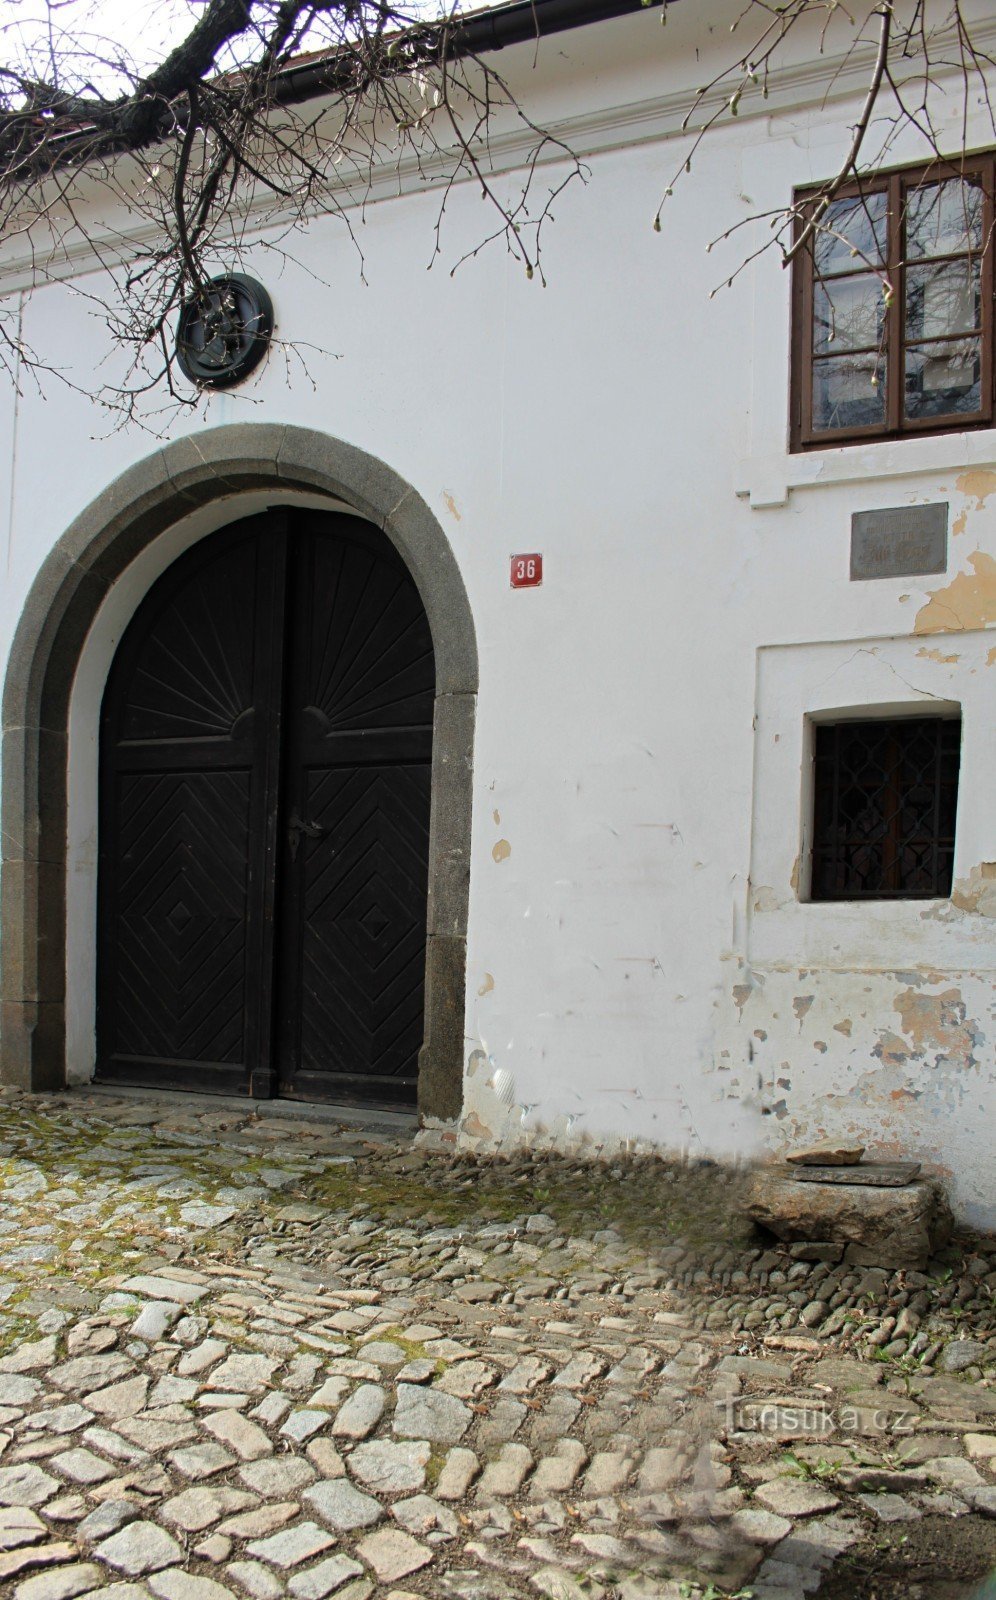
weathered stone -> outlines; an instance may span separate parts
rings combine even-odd
[[[43,1392],[40,1381],[32,1377],[10,1374],[1,1374],[0,1379],[0,1406],[21,1406],[30,1404]]]
[[[261,1392],[269,1386],[274,1373],[279,1365],[278,1361],[263,1355],[240,1353],[231,1355],[212,1371],[208,1380],[208,1387],[212,1389],[225,1389],[252,1394]]]
[[[226,1516],[256,1505],[255,1495],[226,1486],[204,1486],[189,1489],[168,1500],[162,1505],[160,1514],[164,1520],[191,1533],[199,1532]]]
[[[97,1484],[114,1475],[115,1469],[91,1451],[82,1447],[78,1447],[60,1453],[51,1459],[52,1466],[64,1477],[73,1482],[86,1486]]]
[[[33,1507],[43,1504],[54,1495],[60,1486],[57,1480],[33,1463],[26,1463],[19,1465],[0,1468],[0,1505],[16,1507]]]
[[[117,1382],[134,1372],[134,1362],[126,1356],[116,1352],[76,1357],[53,1368],[49,1375],[50,1381],[63,1390],[80,1393],[88,1393]]]
[[[530,1483],[529,1492],[531,1498],[543,1500],[567,1493],[571,1489],[586,1461],[586,1451],[580,1441],[568,1438],[559,1440],[550,1455],[541,1460]]]
[[[313,1407],[327,1407],[335,1411],[341,1405],[351,1386],[348,1378],[340,1376],[328,1378],[323,1384],[311,1397],[309,1405]]]
[[[205,1416],[203,1425],[221,1444],[229,1446],[242,1460],[249,1461],[260,1459],[273,1453],[273,1445],[264,1430],[237,1411],[226,1410]]]
[[[878,1493],[860,1493],[857,1498],[878,1520],[889,1523],[898,1521],[917,1520],[922,1513],[899,1494],[887,1492]]]
[[[225,1342],[215,1338],[209,1338],[184,1353],[177,1365],[177,1374],[181,1376],[196,1375],[206,1370],[224,1357],[229,1347]]]
[[[22,1426],[25,1431],[66,1434],[74,1432],[93,1420],[93,1413],[76,1402],[70,1402],[63,1405],[43,1409],[30,1414],[25,1418]]]
[[[533,1465],[532,1453],[522,1444],[506,1443],[497,1458],[486,1466],[477,1487],[477,1499],[485,1503],[491,1499],[511,1496],[517,1493]]]
[[[435,1493],[439,1499],[453,1501],[462,1499],[480,1469],[477,1457],[473,1451],[459,1447],[450,1450],[445,1459],[436,1487]]]
[[[194,1304],[204,1296],[206,1285],[189,1281],[140,1275],[124,1281],[123,1289],[129,1292],[188,1306]]]
[[[974,1365],[978,1365],[987,1360],[988,1354],[986,1345],[980,1341],[971,1339],[957,1339],[947,1344],[939,1356],[936,1364],[939,1371],[947,1373],[959,1373]]]
[[[344,1478],[320,1482],[305,1492],[302,1498],[308,1506],[328,1527],[340,1532],[373,1525],[383,1517],[384,1511],[377,1501],[359,1491]]]
[[[0,1360],[0,1373],[24,1374],[34,1371],[47,1371],[54,1365],[57,1349],[57,1338],[53,1335],[38,1340],[25,1342],[19,1345]]]
[[[14,1589],[14,1600],[71,1600],[100,1584],[103,1574],[97,1565],[90,1563],[75,1563],[26,1578]]]
[[[459,1361],[445,1372],[436,1382],[435,1387],[438,1392],[449,1394],[465,1400],[472,1400],[496,1382],[497,1374],[493,1368],[478,1360]]]
[[[196,1481],[212,1476],[236,1464],[236,1458],[217,1443],[209,1442],[180,1448],[171,1453],[170,1460],[176,1469],[182,1476]]]
[[[351,1578],[361,1576],[364,1570],[361,1564],[346,1556],[338,1555],[327,1558],[304,1572],[294,1575],[290,1580],[288,1587],[295,1600],[325,1600]]]
[[[113,1384],[85,1396],[85,1402],[92,1412],[113,1421],[134,1416],[144,1408],[149,1384],[148,1376],[137,1375],[122,1382]]]
[[[555,1566],[545,1566],[530,1575],[530,1584],[549,1600],[602,1600],[607,1591],[602,1585],[591,1579],[582,1580],[569,1572]]]
[[[447,1445],[459,1443],[470,1426],[473,1416],[468,1407],[458,1399],[432,1388],[399,1384],[397,1390],[397,1402],[393,1420],[393,1431],[401,1437],[427,1440],[432,1443]]]
[[[375,1440],[357,1446],[348,1456],[348,1470],[355,1479],[376,1493],[392,1495],[419,1489],[424,1485],[426,1468],[431,1455],[431,1446],[425,1441],[398,1443],[381,1440]]]
[[[460,1525],[454,1512],[429,1495],[418,1494],[392,1504],[390,1513],[395,1522],[407,1532],[415,1536],[423,1536],[438,1530],[453,1537],[459,1532]]]
[[[0,1552],[36,1544],[47,1536],[47,1527],[31,1509],[21,1506],[0,1507]]]
[[[360,1385],[343,1405],[336,1416],[332,1428],[333,1436],[360,1440],[366,1438],[378,1423],[386,1405],[386,1394],[383,1388],[376,1384],[369,1383]]]
[[[406,1352],[398,1345],[392,1341],[374,1340],[362,1345],[362,1356],[364,1360],[372,1362],[379,1367],[389,1369],[402,1367],[407,1359]]]
[[[313,1466],[299,1457],[287,1456],[280,1458],[262,1459],[248,1464],[239,1471],[239,1478],[247,1487],[268,1498],[292,1496],[304,1487],[314,1482],[317,1475]]]
[[[315,1409],[302,1409],[290,1413],[280,1429],[281,1437],[290,1439],[298,1443],[303,1443],[328,1425],[329,1417],[327,1412]]]
[[[631,1454],[619,1451],[597,1452],[593,1457],[583,1482],[582,1489],[585,1497],[594,1498],[615,1494],[626,1486],[637,1464]]]
[[[249,1555],[286,1570],[295,1567],[330,1548],[336,1540],[314,1523],[305,1521],[297,1524],[267,1538],[250,1543],[246,1548]]]
[[[277,1600],[283,1593],[283,1585],[268,1568],[257,1561],[243,1561],[231,1562],[225,1569],[226,1578],[257,1600]]]
[[[134,1578],[183,1561],[182,1547],[167,1533],[156,1524],[148,1521],[138,1521],[130,1524],[97,1546],[95,1552],[104,1563]]]
[[[113,1499],[105,1502],[97,1507],[77,1525],[75,1537],[82,1544],[95,1543],[117,1531],[121,1527],[139,1517],[140,1511],[133,1501],[125,1499]],[[51,1515],[51,1507],[46,1514]]]
[[[804,1517],[835,1509],[840,1503],[838,1497],[820,1485],[805,1479],[780,1477],[758,1487],[753,1497],[766,1508],[779,1516],[787,1518]]]
[[[761,1168],[753,1173],[744,1197],[745,1213],[783,1239],[814,1239],[847,1243],[847,1258],[861,1265],[876,1265],[886,1268],[922,1268],[951,1235],[952,1217],[940,1183],[922,1178],[902,1188],[888,1189],[842,1187],[800,1182],[771,1169]]]
[[[859,1144],[829,1140],[806,1146],[796,1147],[785,1154],[785,1160],[791,1164],[814,1166],[842,1166],[860,1163],[866,1148]]]
[[[132,1325],[131,1330],[132,1336],[153,1343],[163,1338],[165,1333],[179,1318],[183,1309],[181,1305],[174,1301],[158,1300],[145,1305]]]
[[[771,1511],[754,1508],[747,1508],[734,1512],[730,1519],[730,1527],[747,1542],[762,1545],[775,1544],[783,1539],[791,1532],[792,1524],[788,1519]]]
[[[231,1600],[232,1591],[210,1578],[194,1575],[180,1568],[173,1568],[153,1575],[147,1581],[152,1592],[163,1600]]]
[[[299,1507],[296,1501],[281,1501],[264,1505],[229,1517],[219,1525],[217,1531],[224,1536],[241,1539],[256,1539],[276,1531],[294,1519],[299,1514]]]
[[[408,1534],[396,1529],[388,1528],[366,1536],[357,1547],[358,1552],[366,1563],[371,1566],[380,1582],[387,1583],[408,1575],[428,1565],[433,1559],[432,1551],[419,1543]]]

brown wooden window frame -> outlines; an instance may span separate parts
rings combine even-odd
[[[952,886],[961,759],[962,725],[961,714],[846,717],[816,722],[813,729],[813,768],[810,902],[948,899]],[[934,741],[918,770],[910,766],[919,741],[921,748]]]
[[[993,426],[996,410],[994,346],[996,342],[996,305],[994,301],[994,203],[996,187],[996,151],[945,164],[938,161],[899,169],[841,187],[833,200],[887,194],[887,251],[883,271],[895,291],[884,311],[884,327],[881,345],[885,360],[886,404],[884,422],[830,429],[813,427],[814,353],[815,287],[817,279],[812,244],[801,250],[793,265],[791,408],[790,449],[797,452],[871,441],[968,431]],[[905,198],[913,189],[955,177],[979,178],[983,192],[980,333],[980,408],[976,413],[955,412],[919,418],[905,417],[905,355],[909,342],[906,337],[908,264],[905,260]],[[820,189],[796,192],[800,232],[807,218],[807,195],[816,204]],[[971,251],[952,254],[950,260],[971,259]],[[951,334],[948,340],[972,336]]]

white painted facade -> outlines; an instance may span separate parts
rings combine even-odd
[[[280,342],[250,383],[169,424],[168,438],[242,421],[295,423],[352,443],[387,463],[417,489],[445,527],[470,596],[480,655],[468,952],[464,1139],[641,1142],[717,1155],[753,1155],[817,1135],[857,1134],[874,1154],[908,1154],[945,1176],[962,1217],[996,1225],[996,807],[996,430],[789,455],[789,277],[770,254],[711,299],[743,254],[740,241],[705,254],[711,239],[744,215],[782,206],[794,187],[828,176],[843,151],[864,84],[857,66],[822,106],[826,66],[805,58],[708,141],[666,208],[660,237],[650,223],[683,146],[677,129],[690,92],[728,45],[725,7],[674,6],[665,31],[651,12],[576,30],[507,52],[501,63],[536,122],[561,128],[591,169],[560,201],[545,244],[546,289],[493,246],[449,277],[447,267],[482,235],[482,203],[468,184],[450,197],[443,260],[428,272],[439,193],[424,185],[376,194],[361,225],[366,284],[341,223],[319,217],[282,258],[261,238],[246,263],[273,293]],[[837,711],[938,704],[962,708],[963,742],[953,901],[813,905],[805,901],[809,719]],[[115,432],[79,391],[26,378],[19,398],[0,392],[1,662],[41,562],[74,518],[158,441],[137,427]],[[93,1070],[97,709],[115,644],[142,594],[185,544],[265,503],[222,496],[139,556],[106,601],[84,649],[71,714],[68,918],[69,1069],[75,1082]],[[950,503],[949,570],[938,577],[851,582],[848,547],[852,512],[937,501]],[[23,299],[25,334],[84,388],[111,361],[108,331],[77,291],[100,289],[83,254],[58,282]],[[542,551],[543,587],[511,591],[509,555]],[[11,258],[3,285],[15,294],[24,276]],[[306,343],[308,375],[286,349]],[[894,159],[922,155],[911,140]]]

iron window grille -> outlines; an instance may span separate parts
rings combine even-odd
[[[960,750],[961,722],[956,718],[930,717],[817,724],[815,731],[815,791],[811,898],[816,901],[947,897],[951,891]]]
[[[944,166],[940,163],[897,171],[843,187],[826,208],[798,194],[800,230],[815,214],[818,228],[794,264],[791,445],[796,451],[858,441],[992,426],[994,418],[994,196],[996,156],[991,153]]]

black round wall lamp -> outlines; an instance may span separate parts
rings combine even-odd
[[[272,302],[265,288],[252,278],[239,274],[229,274],[209,280],[202,295],[186,300],[181,309],[176,332],[176,353],[181,370],[196,386],[208,388],[224,388],[243,382],[261,362],[268,348],[274,325]]]

